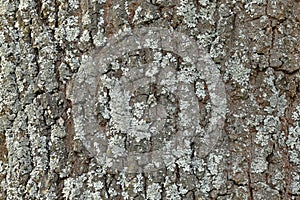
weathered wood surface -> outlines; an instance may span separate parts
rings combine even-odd
[[[0,0],[0,9],[0,129],[0,199],[275,199],[300,199],[300,51],[300,2],[296,0],[205,0],[193,1],[183,0],[177,1],[155,0],[135,1],[113,0],[20,0]],[[196,165],[192,168],[186,163],[178,161],[172,165],[152,173],[126,173],[120,172],[113,174],[106,172],[88,152],[74,131],[74,122],[72,118],[72,102],[68,96],[68,86],[80,68],[83,56],[88,54],[94,49],[105,45],[105,41],[124,27],[139,28],[149,26],[163,27],[182,32],[192,37],[207,50],[214,62],[220,66],[220,73],[226,86],[227,102],[228,111],[222,136],[213,150]]]

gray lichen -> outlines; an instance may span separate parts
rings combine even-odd
[[[196,1],[184,0],[171,2],[163,0],[149,1],[98,0],[86,1],[45,0],[35,1],[30,0],[12,1],[1,0],[0,5],[0,175],[0,199],[167,199],[298,199],[300,195],[300,148],[299,39],[300,2],[289,0],[274,0]],[[208,51],[215,62],[226,84],[228,111],[224,132],[218,143],[210,154],[200,159],[195,159],[197,143],[190,144],[194,149],[181,152],[184,157],[177,160],[171,157],[165,160],[166,167],[147,175],[141,173],[133,174],[116,171],[112,172],[109,165],[102,166],[85,148],[80,139],[79,134],[74,132],[74,122],[72,116],[72,106],[67,89],[72,83],[86,57],[93,49],[103,47],[111,36],[121,30],[132,29],[150,25],[174,29],[192,37]],[[128,55],[127,60],[131,64],[154,61],[161,66],[180,66],[180,59],[171,53],[158,51],[137,55]],[[103,90],[98,109],[104,124],[111,119],[108,110],[110,101],[116,105],[112,110],[113,115],[118,115],[119,92]],[[211,107],[205,81],[200,78],[195,85],[195,91],[200,101],[199,104],[204,111],[200,113],[202,126]],[[141,121],[143,110],[153,107],[159,98],[153,96],[148,100],[138,99],[130,105],[135,117]],[[166,113],[176,113],[171,97],[163,99],[163,95],[159,97],[169,106]],[[185,64],[186,73],[181,79],[188,81],[193,75],[190,65]],[[126,66],[114,67],[115,72],[120,68],[125,76],[130,74]],[[152,76],[158,72],[153,64],[146,74]],[[163,83],[172,85],[173,78],[171,74]],[[127,121],[121,117],[114,117],[120,121],[118,127]],[[147,146],[141,145],[134,150],[145,150]],[[155,47],[155,41],[149,41],[149,47]],[[136,144],[150,137],[144,135]],[[112,78],[107,77],[107,85],[111,85]]]

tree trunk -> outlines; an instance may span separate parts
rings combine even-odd
[[[130,1],[116,0],[29,0],[25,1],[1,0],[0,36],[1,48],[0,84],[0,199],[300,199],[300,43],[300,2],[296,0],[234,0],[177,0],[173,1],[159,0]],[[158,31],[161,38],[156,49],[154,38],[147,37],[145,30]],[[88,108],[90,99],[98,101],[91,111],[95,118],[89,118],[88,111],[81,112],[80,108]],[[106,69],[101,68],[107,54],[117,54]],[[117,151],[137,152],[141,157],[135,156],[123,158]],[[203,61],[197,69],[185,56]],[[142,123],[147,130],[141,131],[132,122]],[[175,81],[177,89],[173,90],[167,81]],[[182,35],[188,36],[193,43],[190,47]],[[116,34],[126,32],[130,35],[120,39]],[[174,151],[174,155],[168,161],[166,151]],[[195,131],[197,127],[203,127],[204,135]],[[135,42],[146,43],[140,48],[134,46]],[[159,30],[173,30],[170,35]],[[166,146],[175,141],[174,149]],[[218,84],[214,85],[213,77],[217,77]],[[148,134],[158,128],[156,135]],[[98,132],[91,134],[95,125]],[[193,88],[187,93],[185,86]],[[209,132],[210,124],[215,131]],[[195,45],[200,48],[193,52]],[[100,153],[105,153],[106,161]],[[161,155],[161,160],[154,162]],[[121,164],[116,161],[121,157]],[[106,47],[110,41],[112,46]],[[192,133],[192,137],[184,135]]]

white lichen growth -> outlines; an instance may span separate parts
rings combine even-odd
[[[257,156],[260,155],[264,155],[264,152],[257,152],[255,157],[254,158],[251,163],[251,172],[256,173],[261,173],[266,171],[268,166],[268,164],[265,159],[264,156]]]
[[[142,192],[143,191],[144,183],[145,185],[144,180],[144,179],[143,175],[139,173],[139,175],[138,173],[134,179],[133,190],[133,192],[138,193]],[[144,196],[143,194],[142,196]]]
[[[64,180],[64,186],[62,192],[64,196],[64,198],[69,199],[79,198],[80,197],[82,193],[81,194],[81,190],[83,186],[83,185],[87,178],[85,174],[78,177],[74,178],[71,177]]]
[[[167,199],[174,200],[181,199],[181,196],[180,195],[178,186],[175,184],[171,184],[173,185],[168,185],[170,186],[166,187],[166,195]]]
[[[188,1],[189,0],[181,0],[180,3],[180,4],[177,8],[177,15],[182,16],[183,16],[183,20],[186,25],[190,28],[195,28],[197,24],[198,14],[196,12],[196,8],[193,3]]]
[[[91,19],[89,13],[90,12],[87,12],[83,15],[82,20],[83,25],[87,25],[91,23]]]
[[[74,26],[77,24],[78,24],[78,17],[72,16],[68,18],[67,18],[65,22],[65,28],[66,40],[72,42],[70,41],[75,41],[79,38],[76,38],[79,36],[80,30],[78,26]]]
[[[80,41],[83,42],[88,42],[90,39],[90,34],[88,30],[84,30],[81,37],[80,36]]]
[[[147,195],[147,199],[152,200],[160,199],[161,198],[161,194],[162,190],[161,185],[157,183],[153,183],[153,184],[148,185],[146,193]]]
[[[300,106],[297,106],[295,110],[292,114],[292,118],[294,121],[293,126],[290,126],[289,128],[288,137],[286,143],[287,144],[289,148],[289,152],[291,161],[292,162],[298,165],[300,164],[300,159],[299,155],[300,149]]]
[[[92,40],[93,38],[93,43],[96,47],[100,47],[105,45],[107,39],[104,34],[104,27],[103,29],[104,21],[104,17],[103,19],[104,13],[104,9],[100,9],[99,12],[100,15],[98,25],[97,23],[97,27],[98,29],[97,34],[93,35]]]
[[[68,0],[68,1],[70,8],[74,9],[74,10],[79,8],[79,1],[77,0]]]

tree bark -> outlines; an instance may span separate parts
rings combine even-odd
[[[29,0],[25,1],[1,0],[0,53],[1,64],[0,71],[0,199],[300,199],[300,43],[300,2],[296,0],[219,0],[178,0],[174,1],[158,0],[133,1],[113,0]],[[76,127],[86,124],[78,124],[74,117],[74,92],[72,88],[75,80],[86,66],[83,61],[96,50],[100,51],[114,35],[127,29],[138,30],[144,27],[159,27],[179,32],[189,36],[210,55],[225,86],[227,112],[221,134],[212,150],[202,157],[197,159],[195,148],[201,148],[198,139],[190,143],[189,164],[184,157],[176,160],[169,165],[151,171],[133,172],[120,171],[102,165],[80,136]],[[168,96],[163,96],[161,89],[151,85],[143,87],[129,103],[133,107],[147,100],[143,93],[151,93],[160,104],[174,112],[169,121],[178,123],[179,116],[175,100]],[[125,146],[133,151],[150,151],[154,148],[161,148],[164,142],[168,138],[167,134],[145,139],[147,144],[144,145],[123,134],[119,136],[126,138]],[[150,48],[126,54],[121,60],[125,64],[136,65],[153,61],[157,51]],[[199,100],[200,113],[199,124],[207,126],[210,111],[207,106],[213,97],[205,90],[206,80],[203,81],[204,98]],[[112,113],[120,100],[104,87],[103,94],[108,95],[105,105]],[[105,117],[100,108],[98,118],[100,127],[112,127],[109,117]],[[182,57],[171,53],[176,59],[177,70],[190,69],[190,65],[185,65]],[[126,72],[112,69],[106,75],[120,80]],[[162,55],[160,62],[168,54],[164,50],[158,50]],[[157,107],[162,112],[154,116],[163,116],[164,108]],[[177,126],[170,125],[172,135]],[[182,45],[184,41],[179,41],[178,45]]]

